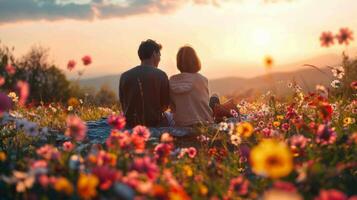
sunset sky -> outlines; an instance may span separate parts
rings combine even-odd
[[[272,55],[277,66],[273,70],[279,71],[284,69],[279,66],[318,56],[333,54],[340,55],[343,49],[357,56],[357,0],[277,0],[273,3],[262,0],[76,0],[0,0],[0,39],[4,45],[15,46],[15,55],[22,55],[29,50],[32,45],[40,45],[50,48],[50,57],[53,62],[63,69],[70,78],[74,76],[75,72],[69,72],[66,68],[67,61],[74,58],[79,62],[83,55],[88,54],[93,57],[93,64],[88,67],[85,76],[89,77],[113,74],[118,74],[138,64],[137,49],[141,41],[150,38],[155,40],[163,45],[160,67],[170,75],[178,72],[175,63],[175,59],[178,48],[183,45],[188,44],[195,48],[203,64],[202,73],[211,78],[230,76],[251,77],[265,73],[262,62],[265,55]],[[337,33],[341,27],[347,27],[353,31],[355,40],[348,47],[339,45],[328,48],[321,48],[319,38],[322,31],[331,31]]]

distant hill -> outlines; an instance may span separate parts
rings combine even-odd
[[[263,92],[268,90],[272,90],[281,95],[285,95],[291,90],[287,87],[288,83],[294,80],[306,91],[310,91],[314,89],[317,84],[329,86],[333,78],[329,68],[321,68],[320,71],[311,67],[301,66],[304,64],[312,64],[318,66],[324,66],[328,65],[333,66],[340,62],[340,57],[336,55],[332,54],[317,57],[286,65],[284,66],[275,66],[273,72],[251,78],[229,77],[209,80],[210,92],[222,95],[251,96],[250,95]],[[115,75],[101,76],[102,77],[91,78],[80,80],[81,86],[92,87],[98,90],[103,85],[109,86],[118,95],[118,90],[120,74]],[[299,67],[300,70],[291,71]]]

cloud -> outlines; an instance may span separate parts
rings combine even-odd
[[[26,21],[47,20],[51,21],[64,19],[87,20],[92,20],[95,18],[102,19],[116,17],[123,17],[141,14],[152,13],[172,13],[187,3],[193,3],[199,5],[205,5],[209,4],[217,6],[219,5],[219,1],[226,1],[224,0],[0,0],[0,24],[22,21]]]

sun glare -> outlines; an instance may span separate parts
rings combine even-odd
[[[258,47],[260,47],[267,48],[271,43],[271,36],[269,32],[263,29],[258,29],[254,31],[252,35],[252,44],[253,44]]]

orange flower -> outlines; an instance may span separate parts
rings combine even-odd
[[[87,174],[81,174],[78,180],[77,185],[78,195],[84,199],[90,199],[96,196],[97,195],[97,191],[96,188],[99,183],[99,179],[95,176],[91,174],[85,175]]]
[[[337,39],[339,43],[339,44],[343,45],[341,44],[349,45],[350,41],[352,41],[354,39],[353,36],[353,32],[347,28],[341,28],[339,32],[336,36]]]
[[[73,192],[73,188],[72,184],[68,181],[69,180],[63,177],[56,179],[56,182],[54,184],[54,189],[59,192],[63,192],[68,195],[71,195]]]
[[[244,122],[240,124],[239,124],[237,128],[237,132],[239,135],[248,138],[246,137],[250,137],[254,130],[253,126],[248,122]]]

